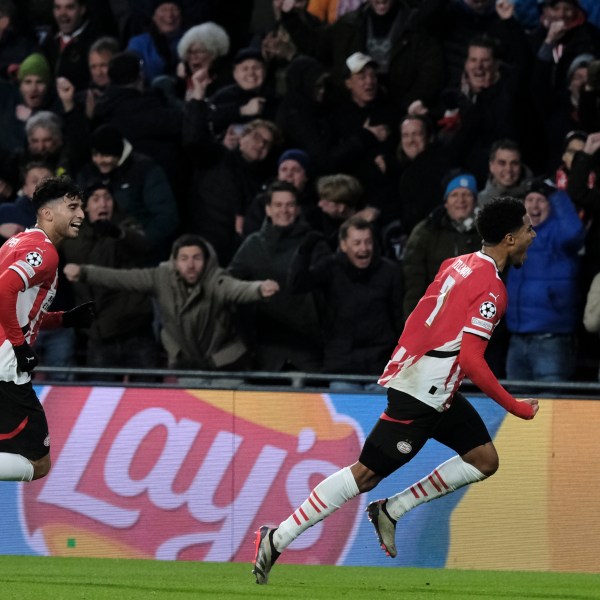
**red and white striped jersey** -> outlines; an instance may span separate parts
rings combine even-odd
[[[507,300],[506,290],[493,259],[480,252],[476,252],[445,260],[442,264],[435,278],[409,317],[393,354],[379,380],[380,385],[400,390],[441,411],[447,409],[464,376],[459,364],[458,359],[464,332],[468,332],[489,340],[494,329],[506,310]]]
[[[7,296],[5,290],[0,292],[0,380],[23,383],[29,380],[29,374],[18,372],[12,344],[22,342],[21,331],[29,345],[34,343],[42,321],[55,295],[58,276],[58,254],[54,245],[41,229],[30,229],[9,238],[0,249],[0,286],[5,273],[12,271],[21,278],[23,287],[15,296]]]

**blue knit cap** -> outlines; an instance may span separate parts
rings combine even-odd
[[[308,174],[310,170],[310,159],[307,153],[300,149],[290,149],[283,152],[280,156],[277,163],[278,168],[285,160],[293,160],[300,164],[303,168],[306,173]]]
[[[476,181],[474,176],[470,174],[466,173],[462,173],[451,179],[446,188],[444,195],[445,200],[451,192],[458,188],[467,188],[472,192],[474,196],[477,196],[478,192]]]

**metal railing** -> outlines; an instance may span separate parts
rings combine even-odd
[[[49,383],[65,385],[125,385],[135,387],[166,387],[252,390],[271,389],[276,390],[330,392],[329,384],[333,381],[341,381],[353,384],[372,384],[376,382],[377,377],[373,375],[358,375],[311,373],[304,372],[214,371],[155,369],[73,367],[68,368],[50,367],[38,367],[35,372],[34,383]],[[500,381],[514,396],[533,395],[581,397],[596,399],[600,399],[600,382],[580,381],[564,382]],[[478,389],[468,380],[464,380],[462,388],[465,392],[478,393]],[[363,389],[348,390],[348,393],[364,393]],[[381,394],[386,391],[381,387]]]

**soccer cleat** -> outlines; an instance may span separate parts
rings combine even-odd
[[[252,573],[255,575],[257,584],[267,584],[270,571],[280,554],[274,547],[273,536],[275,530],[263,525],[256,531],[254,567]]]
[[[395,543],[395,533],[397,521],[390,516],[385,507],[387,501],[387,497],[386,499],[374,501],[367,506],[366,510],[369,519],[374,527],[382,549],[386,552],[387,555],[393,558],[397,555],[397,551]]]

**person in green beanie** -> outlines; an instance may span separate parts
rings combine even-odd
[[[32,53],[21,64],[17,72],[17,84],[7,81],[0,81],[0,130],[2,134],[0,141],[0,148],[10,152],[23,151],[26,146],[27,140],[25,132],[25,123],[32,114],[40,110],[58,110],[56,95],[52,84],[53,80],[49,64],[45,57],[39,53]]]

